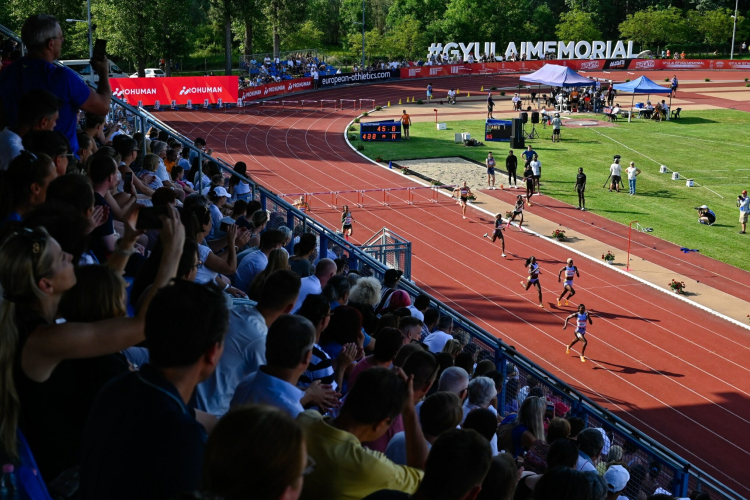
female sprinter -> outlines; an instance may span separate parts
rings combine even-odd
[[[566,348],[566,354],[568,354],[573,345],[580,341],[584,344],[580,356],[581,361],[585,363],[585,350],[587,346],[587,342],[585,337],[587,324],[585,323],[593,324],[592,320],[588,312],[586,312],[585,304],[579,304],[577,312],[572,314],[565,318],[565,322],[563,330],[567,329],[568,320],[574,317],[577,317],[577,326],[575,332],[576,338]]]
[[[526,260],[525,265],[528,270],[528,277],[526,281],[520,281],[525,290],[528,290],[532,285],[536,287],[538,292],[539,307],[545,308],[542,301],[542,289],[539,280],[539,276],[540,272],[539,267],[534,256],[531,256]]]

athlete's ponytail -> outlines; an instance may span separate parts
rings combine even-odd
[[[530,256],[526,261],[525,263],[525,267],[528,267],[532,262],[536,262],[536,260],[534,256]]]

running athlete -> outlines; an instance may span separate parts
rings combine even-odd
[[[540,269],[533,255],[526,260],[525,265],[528,270],[528,277],[526,281],[520,281],[526,291],[533,285],[537,288],[539,301],[539,307],[544,308],[544,305],[542,301],[542,289],[539,280]]]
[[[506,228],[510,226],[511,222],[514,221],[517,215],[520,215],[519,230],[523,231],[522,227],[523,221],[523,208],[524,204],[522,195],[518,195],[516,203],[511,217],[508,221]]]
[[[502,257],[506,257],[505,250],[505,245],[504,236],[502,231],[506,230],[502,226],[503,223],[501,214],[496,214],[495,227],[491,238],[488,233],[485,233],[483,237],[490,239],[494,243],[498,237],[501,239],[502,247]]]
[[[428,102],[428,103],[431,102],[432,94],[432,87],[431,83],[427,85],[426,94]]]
[[[582,348],[580,358],[582,362],[586,362],[585,354],[585,350],[587,346],[587,341],[585,337],[587,325],[586,323],[593,324],[592,320],[588,312],[586,312],[585,304],[580,304],[576,313],[571,314],[565,318],[565,323],[563,329],[564,331],[567,327],[569,319],[576,317],[577,325],[575,332],[576,338],[566,348],[566,354],[568,354],[573,345],[580,341],[584,344]]]
[[[526,163],[523,175],[524,179],[526,183],[526,202],[528,206],[532,206],[530,200],[534,193],[535,187],[535,181],[533,173],[533,169],[530,163]]]
[[[309,205],[305,199],[304,195],[300,196],[299,200],[295,201],[293,204],[294,207],[298,209],[302,212],[304,213],[310,210],[310,209]]]
[[[495,189],[495,168],[496,162],[491,152],[488,152],[488,156],[486,160],[488,189],[493,190]]]
[[[466,181],[464,181],[462,186],[454,190],[453,195],[459,194],[459,199],[458,204],[460,204],[462,209],[462,213],[463,219],[466,219],[466,214],[465,216],[469,196],[472,196],[472,192],[468,186]]]
[[[558,274],[558,283],[561,282],[561,275],[564,271],[566,274],[566,279],[563,291],[557,300],[557,305],[561,307],[561,301],[567,292],[569,294],[565,301],[565,306],[569,305],[568,300],[576,293],[573,287],[573,282],[574,276],[580,277],[578,268],[573,263],[573,259],[569,258],[567,261],[567,265],[560,270]]]
[[[341,216],[342,232],[347,242],[352,234],[352,226],[353,218],[351,213],[348,207],[348,205],[344,205]]]

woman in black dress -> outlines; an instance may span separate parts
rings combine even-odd
[[[578,195],[579,210],[585,211],[585,194],[586,180],[586,176],[583,172],[583,168],[578,168],[578,173],[576,178],[576,182],[575,189]]]

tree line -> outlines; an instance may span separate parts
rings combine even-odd
[[[734,3],[730,0],[363,0],[91,0],[94,37],[108,39],[108,52],[132,63],[141,72],[161,59],[172,61],[194,54],[223,53],[225,70],[232,71],[232,53],[240,52],[246,54],[315,48],[342,50],[355,59],[361,57],[363,7],[366,52],[370,60],[384,58],[423,59],[430,42],[496,42],[499,52],[510,42],[553,40],[602,40],[631,39],[642,49],[728,52],[732,34]],[[87,23],[65,23],[65,19],[86,19],[86,0],[10,0],[8,9],[0,9],[0,22],[19,32],[23,19],[31,13],[45,12],[58,16],[66,34],[65,57],[78,58],[88,55]],[[750,36],[750,24],[746,18],[750,0],[740,0],[737,30],[737,45]]]

